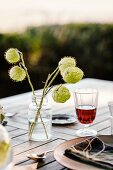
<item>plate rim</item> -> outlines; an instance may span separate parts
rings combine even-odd
[[[66,149],[71,146],[79,142],[81,142],[86,139],[90,137],[78,137],[80,138],[75,138],[64,142],[57,146],[54,151],[54,157],[56,160],[57,161],[62,165],[65,167],[66,167],[73,170],[102,170],[102,168],[100,168],[86,164],[73,160],[65,156],[64,153],[65,149]],[[113,135],[98,135],[101,137],[111,136]]]
[[[54,120],[52,120],[52,124],[55,125],[65,125],[77,123],[77,119],[72,115],[64,114],[60,114],[62,115],[60,116],[65,115],[69,117],[73,117],[74,119],[72,121],[68,122],[69,121],[65,122],[61,123],[62,122],[54,122]],[[53,117],[55,116],[57,115],[53,115]]]

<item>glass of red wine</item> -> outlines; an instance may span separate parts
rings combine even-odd
[[[96,116],[97,105],[98,101],[98,93],[96,89],[88,88],[84,89],[76,89],[75,94],[74,92],[75,98],[75,104],[76,114],[79,122],[83,124],[84,124],[84,129],[81,129],[77,130],[76,134],[81,137],[88,136],[95,136],[97,135],[97,131],[93,129],[89,128],[89,126],[94,120]]]

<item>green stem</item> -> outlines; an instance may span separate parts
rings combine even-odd
[[[42,107],[43,101],[43,100],[45,96],[50,90],[51,88],[50,86],[50,89],[48,89],[50,85],[51,86],[52,83],[58,74],[59,73],[59,69],[58,67],[50,74],[48,76],[45,83],[43,90],[41,99],[39,107],[36,100],[36,96],[34,90],[34,88],[31,82],[30,77],[27,71],[27,69],[24,62],[23,55],[21,52],[19,52],[21,57],[22,63],[22,65],[25,70],[28,81],[32,90],[32,91],[34,98],[37,108],[37,114],[36,114],[34,122],[32,123],[30,127],[30,131],[29,134],[31,138],[31,136],[35,126],[38,119],[38,116],[40,116],[41,121],[43,125],[46,135],[46,136],[48,140],[48,136],[45,125],[41,116],[40,111]]]
[[[41,120],[41,121],[43,125],[46,135],[46,136],[48,140],[48,136],[46,128],[40,113],[41,108],[43,101],[43,96],[44,98],[43,94],[42,97],[39,107],[36,100],[36,96],[34,90],[34,88],[30,79],[30,77],[28,73],[27,69],[24,62],[23,55],[20,51],[21,61],[22,59],[22,64],[25,70],[28,81],[32,90],[32,91],[36,105],[38,109],[34,122],[32,123],[30,129],[30,134],[29,132],[30,137],[31,137],[33,130],[35,126],[36,122],[38,118],[39,115]]]
[[[31,135],[32,133],[38,118],[38,116],[40,112],[43,102],[43,100],[45,96],[45,89],[47,85],[49,79],[49,75],[48,75],[45,85],[43,89],[42,96],[38,110],[36,115],[35,118],[34,122],[31,124],[30,133]],[[40,117],[44,128],[46,133],[46,128],[45,128],[43,120],[42,122],[42,117]],[[48,137],[47,132],[46,134],[47,139]]]
[[[31,124],[31,128],[30,128],[30,134],[32,134],[32,132],[35,126],[36,122],[38,118],[38,116],[40,112],[40,110],[42,106],[43,100],[45,96],[49,92],[48,87],[50,86],[54,79],[55,79],[56,76],[57,76],[57,74],[59,73],[58,67],[52,73],[48,75],[47,79],[47,78],[43,90],[42,96],[40,103],[36,116],[35,116],[35,121]],[[49,83],[49,81],[52,78],[52,81],[50,81],[51,83]],[[55,76],[52,78],[53,75]],[[57,74],[54,73],[57,73]],[[54,74],[55,74],[55,75]],[[48,84],[49,83],[49,84]],[[43,123],[43,122],[42,122]],[[45,126],[44,126],[45,127]]]
[[[47,90],[50,85],[51,87],[51,85],[56,77],[59,73],[60,71],[58,69],[57,71],[47,86]]]
[[[49,93],[53,87],[52,85],[48,90],[47,89],[45,95]]]

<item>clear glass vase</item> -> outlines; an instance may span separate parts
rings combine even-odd
[[[12,152],[10,139],[7,132],[5,128],[0,124],[0,170],[12,170],[13,165],[12,162]]]
[[[52,121],[52,112],[51,107],[48,101],[48,97],[45,97],[43,101],[42,106],[35,125],[32,131],[32,133],[30,133],[31,129],[31,126],[35,120],[36,115],[37,113],[37,109],[35,101],[35,97],[33,95],[32,97],[32,101],[29,106],[28,114],[29,128],[29,139],[33,141],[45,141],[50,139],[51,137]],[[42,93],[36,93],[36,99],[38,106],[39,107],[42,95]]]

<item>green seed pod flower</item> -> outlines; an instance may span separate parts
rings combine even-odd
[[[63,103],[67,101],[70,97],[71,96],[69,90],[65,87],[61,85],[60,85],[56,87],[52,93],[53,100],[58,103]]]
[[[9,71],[9,75],[11,79],[17,82],[22,81],[25,79],[26,75],[26,73],[24,69],[18,66],[16,66],[12,67]]]
[[[67,83],[75,83],[79,81],[83,78],[84,73],[83,72],[80,68],[76,67],[69,67],[64,70],[66,71],[64,71],[62,76],[64,81]]]
[[[5,54],[5,57],[8,62],[12,64],[19,62],[20,58],[20,56],[17,49],[13,48],[11,48],[7,50]]]
[[[64,70],[69,67],[73,67],[71,66],[75,67],[76,65],[76,60],[74,58],[70,57],[65,57],[61,59],[58,64],[60,72],[61,72],[61,76],[62,75]]]

